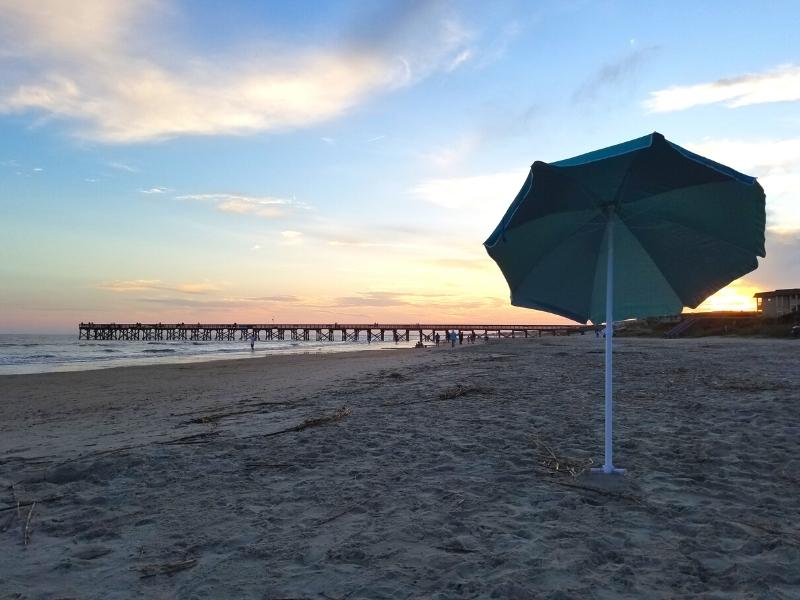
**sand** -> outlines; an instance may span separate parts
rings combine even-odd
[[[573,475],[592,460],[602,462],[602,340],[587,336],[535,338],[450,348],[280,357],[201,364],[127,368],[88,372],[0,377],[0,598],[312,598],[800,598],[800,347],[795,340],[689,339],[685,340],[623,339],[617,340],[617,464],[629,470],[623,477]]]

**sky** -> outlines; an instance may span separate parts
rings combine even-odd
[[[482,245],[522,185],[533,160],[553,161],[658,131],[672,141],[758,178],[767,195],[767,256],[757,270],[712,296],[701,309],[754,309],[754,291],[800,286],[800,11],[797,1],[750,2],[498,1],[217,2],[165,0],[0,0],[0,332],[74,332],[78,322],[432,322],[555,323],[563,318],[510,305],[508,287]]]

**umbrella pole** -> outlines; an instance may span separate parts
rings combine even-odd
[[[613,268],[613,213],[610,213],[607,227],[607,261],[605,351],[605,391],[604,464],[602,468],[592,469],[593,471],[607,473],[624,473],[625,469],[615,468],[613,464],[613,334],[614,330],[613,309],[613,283],[614,279]]]

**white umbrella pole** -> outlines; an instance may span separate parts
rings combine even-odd
[[[603,468],[592,469],[604,473],[623,473],[625,469],[618,469],[613,466],[613,333],[614,329],[613,310],[613,218],[612,212],[607,225],[607,270],[605,346],[605,413],[604,446],[605,455]]]

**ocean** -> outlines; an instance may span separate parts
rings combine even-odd
[[[386,348],[411,347],[416,341],[396,343],[390,342],[373,342],[369,344],[364,340],[357,342],[276,341],[256,341],[255,351],[250,351],[249,340],[223,341],[164,341],[78,340],[77,334],[58,335],[0,334],[0,375],[74,371],[138,365],[197,362],[224,359],[247,359],[261,357],[267,354],[334,352]]]

